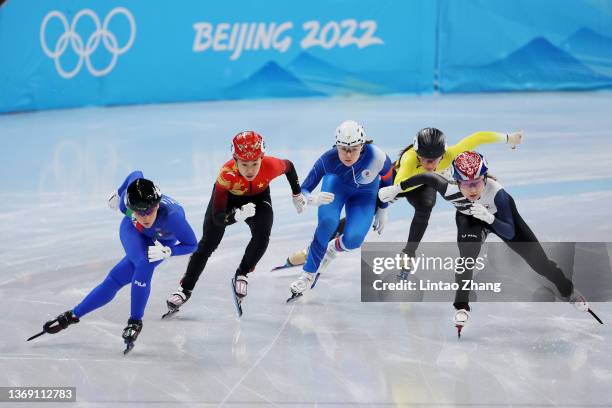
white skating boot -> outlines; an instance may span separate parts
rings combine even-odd
[[[291,296],[285,301],[288,303],[302,296],[303,292],[311,288],[316,284],[317,278],[319,275],[318,273],[302,272],[299,278],[290,285]]]
[[[579,292],[575,289],[574,289],[568,300],[570,304],[574,306],[575,308],[581,312],[588,312],[589,308],[589,305],[585,297]]]
[[[575,308],[581,312],[588,313],[601,324],[603,324],[603,322],[590,308],[589,304],[585,297],[578,291],[574,289],[568,300],[570,304],[572,304]]]
[[[469,310],[465,309],[460,309],[455,311],[455,313],[453,321],[457,329],[457,333],[459,338],[461,337],[461,331],[464,326],[468,323],[470,317]]]
[[[243,313],[242,308],[242,302],[247,294],[248,279],[246,275],[242,275],[236,274],[234,278],[231,280],[233,292],[233,296],[234,302],[238,316],[241,317]]]
[[[324,272],[332,261],[336,258],[339,252],[343,252],[345,251],[341,246],[340,241],[341,237],[337,237],[328,243],[327,249],[325,254],[322,260],[317,271],[318,274]]]
[[[293,294],[300,295],[305,291],[311,287],[314,281],[316,273],[302,272],[299,278],[290,285],[290,289]]]
[[[163,315],[162,319],[173,314],[178,312],[181,306],[186,303],[189,299],[191,295],[191,291],[181,288],[179,288],[176,292],[172,293],[166,301],[168,309],[168,312]]]
[[[234,286],[234,290],[237,297],[241,300],[247,295],[248,278],[244,275],[239,275],[235,277]]]

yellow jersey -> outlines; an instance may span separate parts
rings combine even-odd
[[[436,173],[440,173],[449,167],[454,159],[462,152],[473,150],[479,145],[487,143],[506,142],[507,138],[505,133],[483,131],[485,132],[478,132],[466,137],[454,145],[447,148],[441,160],[435,170]],[[411,177],[425,172],[418,159],[415,150],[412,148],[403,153],[399,161],[399,167],[396,172],[394,184],[398,184],[402,181]],[[419,187],[420,186],[414,186],[403,191],[406,192]]]

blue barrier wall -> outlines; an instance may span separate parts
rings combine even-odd
[[[124,1],[10,0],[0,8],[0,112],[101,105],[227,99],[433,92],[468,92],[522,90],[595,89],[612,87],[612,6],[610,1],[590,0],[546,1],[455,0],[383,0],[379,1],[313,0],[308,2],[266,1],[207,2],[188,0],[173,3],[139,0]]]

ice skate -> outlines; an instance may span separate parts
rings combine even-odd
[[[172,293],[165,303],[167,303],[168,311],[162,315],[162,319],[163,319],[176,313],[180,310],[180,307],[188,301],[191,295],[191,291],[181,288],[179,288],[176,292]]]
[[[302,296],[304,291],[315,286],[317,280],[319,275],[318,273],[302,272],[299,278],[290,285],[291,297],[287,299],[287,303],[288,303]]]
[[[77,317],[73,315],[73,311],[69,310],[52,320],[46,322],[43,326],[43,330],[27,339],[28,342],[46,333],[54,334],[68,327],[69,325],[77,323],[80,321]]]
[[[461,336],[461,332],[463,327],[468,323],[470,315],[468,309],[463,309],[463,308],[455,311],[455,313],[453,321],[457,330],[457,334],[459,339]]]
[[[338,253],[344,251],[340,244],[340,236],[328,243],[327,249],[317,271],[319,274],[324,272],[328,267],[331,262],[337,257]]]
[[[243,275],[238,275],[233,278],[231,282],[232,286],[232,290],[235,306],[237,311],[238,317],[241,317],[243,312],[242,309],[241,304],[244,298],[246,297],[247,293],[248,280],[247,276]]]
[[[601,325],[604,322],[591,310],[588,302],[584,296],[578,291],[574,289],[568,300],[570,304],[572,304],[578,311],[591,314]]]
[[[409,255],[402,251],[401,256],[402,254],[402,264],[401,262],[402,267],[401,267],[397,276],[398,280],[402,281],[403,280],[408,280],[412,270],[413,270],[413,263],[414,257],[410,255]],[[406,262],[404,262],[404,259],[406,259]]]
[[[289,268],[305,264],[307,256],[307,248],[302,250],[294,253],[289,256],[285,262],[285,264],[272,268],[271,272],[272,271]]]
[[[122,336],[124,340],[126,347],[124,351],[124,355],[128,354],[134,347],[137,338],[139,334],[143,327],[142,320],[132,319],[131,318],[128,320],[128,324],[125,328]]]

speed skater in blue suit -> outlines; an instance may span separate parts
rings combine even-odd
[[[151,282],[154,270],[164,260],[172,256],[191,254],[197,248],[197,239],[186,219],[184,211],[181,205],[168,196],[161,194],[160,190],[152,181],[145,179],[141,170],[130,173],[120,187],[109,197],[109,206],[113,209],[117,209],[124,215],[119,228],[119,237],[126,255],[111,269],[105,279],[88,294],[78,305],[44,324],[42,333],[56,333],[79,321],[84,316],[110,302],[121,288],[129,284],[131,288],[131,310],[128,324],[123,333],[124,342],[132,347],[142,328],[142,320],[151,289]]]
[[[379,188],[392,185],[393,166],[388,156],[368,139],[364,127],[354,121],[349,120],[340,124],[336,131],[335,145],[316,161],[301,187],[301,194],[295,198],[302,210],[307,205],[318,206],[318,224],[300,277],[291,284],[292,299],[314,285],[316,277],[323,272],[339,252],[352,250],[360,247],[374,219],[373,229],[381,234],[387,219],[387,205],[376,198]],[[343,233],[330,240],[340,221],[342,208],[345,208],[346,222]],[[321,193],[312,193],[321,180],[322,181]]]

